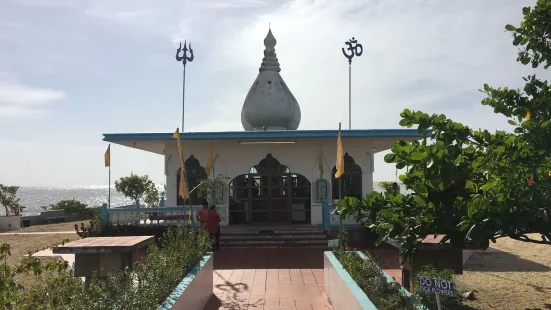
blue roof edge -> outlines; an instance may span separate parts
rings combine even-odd
[[[338,134],[338,130],[292,130],[287,131],[239,131],[217,132],[189,132],[181,133],[181,138],[185,140],[201,140],[224,139],[276,139],[311,138],[336,138]],[[425,137],[415,129],[363,129],[359,130],[341,130],[341,137],[369,138],[367,137],[416,137],[421,138]],[[111,142],[129,140],[135,141],[144,140],[172,140],[173,133],[113,133],[111,134],[103,134],[103,141]]]

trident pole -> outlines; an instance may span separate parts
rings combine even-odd
[[[184,132],[185,104],[185,96],[186,76],[186,66],[187,62],[192,62],[194,59],[194,55],[193,50],[191,47],[191,43],[189,43],[189,49],[188,48],[187,41],[185,41],[183,49],[181,42],[176,54],[176,59],[178,62],[182,62],[183,66],[183,73],[182,96],[182,133]],[[190,52],[188,56],[188,51]],[[181,51],[183,53],[180,55]]]
[[[351,128],[351,67],[352,59],[356,56],[361,56],[363,52],[363,46],[353,37],[348,41],[344,44],[348,46],[346,49],[344,48],[341,49],[344,56],[348,59],[349,69],[349,131]]]
[[[185,119],[184,121],[185,113],[185,90],[186,72],[186,65],[184,62],[183,69],[183,81],[182,90],[183,88],[182,95],[182,132],[184,132],[184,125]]]

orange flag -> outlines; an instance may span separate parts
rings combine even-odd
[[[339,127],[337,143],[337,157],[336,166],[337,170],[335,174],[335,178],[339,178],[343,173],[344,175],[344,156],[342,143],[341,134],[341,123],[339,123]]]
[[[105,165],[105,167],[110,167],[110,144],[109,144],[107,149],[104,155]]]

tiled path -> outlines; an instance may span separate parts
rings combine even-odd
[[[253,309],[258,310],[295,309],[332,309],[328,301],[324,290],[323,269],[323,249],[281,249],[255,249],[225,250],[215,253],[214,262],[214,295],[204,308],[205,310],[220,309]]]
[[[295,248],[282,248],[278,249],[229,249],[216,252],[214,258],[213,289],[214,295],[204,308],[205,310],[224,309],[270,310],[283,309],[332,309],[324,289],[323,268],[323,249]],[[399,263],[398,250],[390,245],[382,245],[376,248],[367,249],[378,262],[381,267],[399,283],[401,282],[401,271]],[[465,250],[463,255],[465,263],[474,253],[482,251],[470,250]],[[486,252],[495,252],[500,250],[489,248]]]

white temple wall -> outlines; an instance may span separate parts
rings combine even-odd
[[[327,180],[329,184],[328,197],[331,197],[331,172],[336,162],[336,139],[301,139],[293,144],[239,144],[237,140],[212,140],[213,157],[215,156],[214,175],[222,174],[230,178],[227,182],[239,175],[248,173],[253,166],[258,164],[269,153],[283,165],[289,167],[290,171],[305,176],[312,184],[312,205],[311,220],[312,224],[322,224],[321,203],[316,202],[314,183],[320,176],[317,159],[321,147],[324,158],[324,169],[323,178]],[[348,153],[362,169],[362,180],[363,196],[373,191],[373,147],[383,150],[388,148],[394,141],[389,140],[385,141],[362,138],[343,138],[343,150]],[[176,206],[177,180],[177,174],[180,164],[176,140],[165,148],[166,198],[166,206]],[[209,150],[210,140],[193,140],[191,141],[183,141],[184,160],[193,154],[204,168]]]

